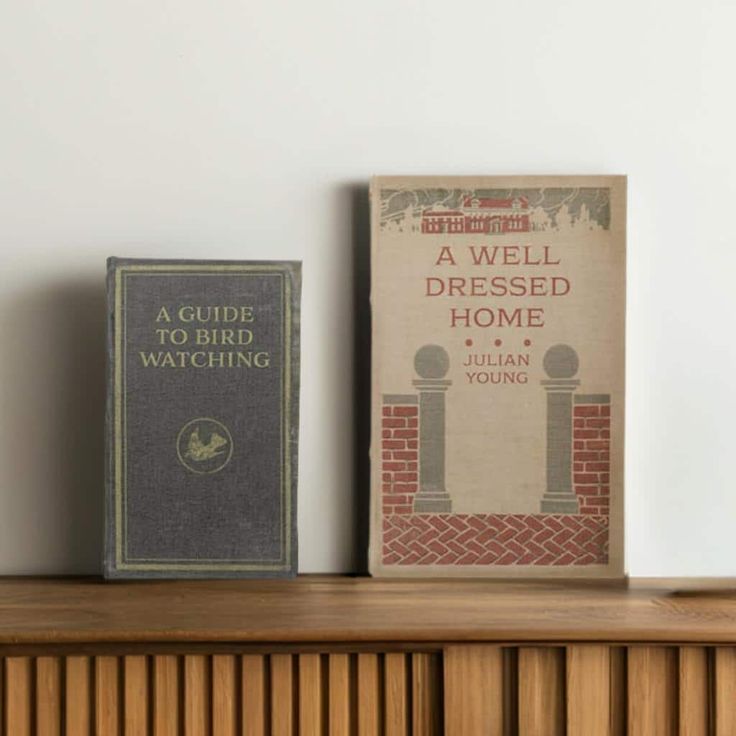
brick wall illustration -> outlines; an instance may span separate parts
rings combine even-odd
[[[547,398],[547,486],[540,490],[541,514],[451,513],[451,499],[444,480],[445,393],[452,384],[445,377],[449,369],[449,357],[442,347],[428,344],[416,352],[415,365],[419,378],[414,381],[417,394],[384,394],[381,421],[382,557],[384,565],[489,565],[568,566],[603,565],[608,563],[610,480],[610,396],[606,394],[573,395],[580,383],[575,377],[579,363],[574,349],[564,345],[553,346],[545,355],[544,365],[548,378],[541,382]]]
[[[387,565],[525,565],[549,566],[607,564],[608,559],[608,538],[609,522],[607,517],[582,515],[528,514],[414,514],[410,515],[384,515],[383,520],[383,562]]]
[[[419,410],[416,396],[386,396],[382,410],[382,506],[384,514],[407,514],[412,512],[413,502],[418,486],[418,418]]]
[[[579,395],[574,397],[573,424],[573,482],[581,514],[593,514],[608,515],[610,502],[610,395]]]

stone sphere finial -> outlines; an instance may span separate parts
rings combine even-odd
[[[562,344],[558,344],[549,348],[544,355],[543,364],[544,369],[549,377],[553,379],[570,379],[574,377],[578,370],[579,366],[579,359],[575,350],[568,345]]]
[[[415,355],[414,362],[415,372],[423,379],[441,379],[447,374],[450,365],[449,356],[446,350],[442,346],[429,344],[431,345],[425,345],[418,349]]]

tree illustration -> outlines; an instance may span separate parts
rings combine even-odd
[[[567,204],[563,204],[556,213],[555,220],[558,231],[568,231],[572,229],[573,223],[571,215]]]
[[[530,222],[533,231],[541,231],[549,229],[550,225],[550,218],[547,212],[542,207],[535,207],[530,214]]]

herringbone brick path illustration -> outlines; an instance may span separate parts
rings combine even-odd
[[[561,514],[453,514],[384,515],[383,520],[383,564],[390,565],[523,565],[548,566],[608,564],[609,520],[604,516]]]

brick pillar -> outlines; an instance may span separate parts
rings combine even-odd
[[[382,508],[384,514],[411,514],[418,481],[418,410],[418,398],[414,395],[383,395],[382,418]]]
[[[610,395],[603,394],[577,395],[574,400],[573,425],[573,472],[574,486],[582,514],[608,515],[610,504]]]
[[[561,344],[552,347],[545,353],[543,365],[549,379],[541,382],[547,394],[547,486],[541,502],[541,512],[546,513],[579,513],[578,499],[572,487],[572,395],[581,381],[573,378],[578,370],[579,363],[577,354],[570,346]]]
[[[419,445],[419,489],[414,501],[414,512],[419,513],[449,513],[451,509],[451,500],[445,486],[445,393],[452,382],[444,378],[449,370],[449,356],[442,346],[432,345],[425,345],[416,352],[414,363],[419,379],[414,380],[413,384],[419,391],[420,420]]]

